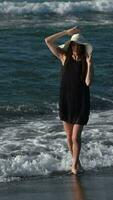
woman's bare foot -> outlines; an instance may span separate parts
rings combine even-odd
[[[76,169],[73,165],[71,168],[71,172],[76,175],[78,170],[77,171],[77,167]]]
[[[80,171],[84,169],[82,167],[80,162],[79,160],[76,167],[73,163],[72,161],[71,167],[71,171],[73,174],[77,174],[79,171],[80,169]]]
[[[71,170],[72,173],[76,175],[78,171],[79,167],[78,163],[76,167],[76,165],[72,163]]]

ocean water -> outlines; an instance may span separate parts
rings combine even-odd
[[[88,41],[92,43],[94,49],[93,54],[95,74],[94,82],[90,89],[91,91],[91,113],[88,125],[84,127],[82,138],[82,146],[80,158],[83,166],[86,171],[91,170],[102,170],[104,168],[113,166],[113,65],[112,61],[113,23],[113,7],[112,0],[93,0],[87,1],[83,0],[59,1],[30,0],[26,1],[20,0],[18,1],[15,0],[11,1],[0,1],[0,182],[5,182],[15,180],[19,180],[24,177],[34,177],[51,175],[54,173],[69,171],[71,159],[67,146],[66,135],[63,129],[62,123],[59,119],[58,112],[59,84],[61,63],[49,50],[44,42],[44,38],[55,33],[72,27],[76,25],[80,27],[83,34]],[[69,38],[66,36],[56,41],[60,44]]]

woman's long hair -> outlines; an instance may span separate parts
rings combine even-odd
[[[81,77],[84,82],[85,80],[87,70],[86,55],[86,50],[85,45],[76,43],[76,51],[78,58],[78,60],[82,60],[82,77]],[[74,44],[75,46],[75,42],[71,41],[68,47],[67,51],[65,55],[66,55],[66,59],[64,65],[64,67],[68,67],[68,64],[67,64],[70,59],[71,59],[73,51],[72,53],[72,45]]]

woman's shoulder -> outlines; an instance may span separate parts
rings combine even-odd
[[[66,54],[60,47],[59,49],[60,57],[59,57],[62,64],[63,66],[66,59]]]
[[[64,53],[62,56],[61,63],[62,61],[62,65],[64,65],[66,59],[66,55]]]

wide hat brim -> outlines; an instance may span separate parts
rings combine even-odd
[[[86,49],[86,53],[89,55],[91,55],[93,50],[93,48],[91,44],[91,43],[85,41],[84,37],[81,35],[79,34],[81,33],[76,33],[78,34],[73,34],[70,39],[70,40],[67,41],[63,44],[58,46],[65,51],[66,52],[67,52],[70,42],[73,41],[77,43],[77,44],[81,44],[85,45]]]

